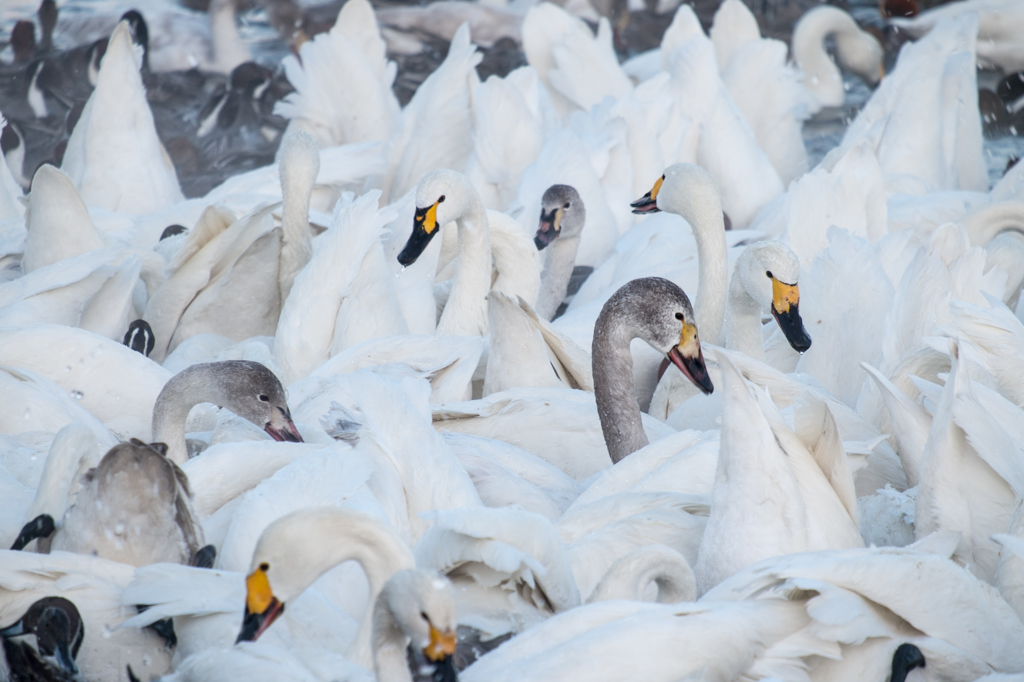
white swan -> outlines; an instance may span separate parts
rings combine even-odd
[[[782,421],[773,403],[758,388],[756,396],[726,356],[719,355],[725,395],[721,444],[710,515],[695,569],[698,588],[702,593],[744,567],[767,557],[808,550],[863,546],[857,524],[853,482],[837,431],[826,410],[826,427],[831,426],[812,454]]]
[[[820,107],[841,107],[846,97],[841,73],[825,50],[824,40],[831,36],[836,40],[836,57],[843,68],[856,74],[870,85],[874,85],[885,75],[882,61],[884,54],[881,46],[873,36],[859,28],[851,16],[842,10],[831,6],[814,7],[802,15],[793,28],[791,43],[794,62],[804,75],[804,85],[816,98]]]
[[[398,262],[405,267],[414,263],[444,224],[455,221],[458,231],[458,251],[452,288],[438,323],[437,333],[445,335],[485,335],[487,330],[486,294],[492,287],[491,246],[490,221],[501,214],[489,214],[484,208],[478,193],[463,175],[449,170],[436,170],[426,175],[418,185],[416,193],[416,210],[412,232],[398,257]],[[527,302],[536,301],[540,280],[539,262],[533,250],[533,262],[516,272],[508,272],[505,277],[514,281],[503,284],[500,279],[493,282],[493,288],[511,295],[523,295]],[[508,229],[523,238],[517,224],[513,223]]]
[[[331,30],[301,44],[297,56],[289,55],[282,60],[282,66],[295,91],[275,105],[275,113],[289,119],[289,130],[303,130],[315,136],[320,147],[375,140],[387,140],[397,127],[400,115],[399,104],[391,88],[398,68],[386,58],[386,46],[380,35],[373,9],[369,2],[360,1],[343,5]],[[360,92],[358,107],[353,107],[352,92]]]

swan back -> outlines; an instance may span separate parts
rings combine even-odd
[[[70,179],[66,174],[49,164],[43,164],[35,174],[29,200],[29,208],[24,255],[22,259],[22,270],[26,273],[77,255],[101,248],[103,243],[82,200]]]
[[[73,506],[68,509],[53,541],[52,549],[92,555],[136,566],[142,566],[158,562],[188,563],[202,543],[202,531],[196,522],[190,504],[191,495],[186,474],[165,457],[166,447],[162,444],[147,445],[141,441],[134,440],[116,446],[107,453],[96,468],[87,472],[83,478],[83,487]]]
[[[715,49],[717,62],[720,70],[724,73],[728,68],[733,57],[744,44],[750,41],[759,40],[761,36],[756,19],[748,7],[740,0],[724,0],[716,11],[710,31],[710,37]]]

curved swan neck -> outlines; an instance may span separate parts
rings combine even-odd
[[[204,372],[200,371],[193,366],[170,379],[160,392],[154,405],[152,428],[153,442],[164,442],[168,447],[167,457],[179,467],[188,460],[185,438],[185,429],[188,416],[192,408],[199,403],[209,402],[221,405],[224,401],[224,394],[218,382],[209,381]]]
[[[594,388],[597,407],[604,437],[612,462],[616,463],[631,453],[647,445],[649,441],[642,425],[641,414],[635,395],[632,373],[633,364],[629,344],[636,335],[632,331],[627,318],[618,314],[621,309],[613,308],[609,311],[606,307],[598,318],[595,328],[592,349]]]
[[[395,615],[384,599],[376,599],[373,603],[373,647],[374,669],[378,682],[412,682],[406,657],[407,639]]]
[[[557,239],[548,247],[551,252],[545,265],[541,279],[541,287],[536,311],[539,317],[550,321],[554,316],[558,308],[566,296],[569,283],[572,274],[579,245],[579,237],[564,238],[564,236]]]
[[[859,28],[849,15],[835,8],[821,8],[816,11],[807,13],[795,26],[791,41],[794,62],[803,73],[805,87],[816,94],[824,106],[841,106],[844,100],[843,80],[840,70],[826,51],[823,42],[826,37],[833,34],[859,32]]]
[[[750,295],[743,284],[741,270],[736,268],[730,284],[728,305],[725,322],[726,347],[731,350],[737,350],[756,360],[764,362],[765,358],[762,333],[761,314],[761,307]]]
[[[467,208],[456,221],[458,232],[458,254],[456,260],[455,275],[450,295],[437,327],[437,335],[483,335],[487,333],[487,316],[486,295],[490,289],[492,271],[489,229],[486,211],[478,194],[467,182],[468,196]]]
[[[312,253],[311,237],[308,219],[311,196],[319,169],[319,154],[315,139],[307,133],[297,132],[291,134],[282,155],[280,170],[283,202],[282,211],[282,233],[278,276],[282,306],[290,292],[295,278],[310,260]]]

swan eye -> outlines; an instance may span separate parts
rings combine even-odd
[[[766,275],[769,279],[773,278],[773,275],[771,271],[766,271]]]
[[[681,312],[677,312],[676,314],[675,312],[675,318],[678,320],[682,321],[684,318],[683,314]]]
[[[269,564],[265,562],[260,564],[259,569],[260,570],[264,572],[265,572],[269,570]]]
[[[431,621],[430,620],[426,613],[421,611],[420,615],[423,620],[429,623]]]
[[[563,207],[563,209],[568,210],[570,207],[570,202],[566,202]]]
[[[445,201],[445,195],[441,195],[438,200],[438,203],[441,203]]]
[[[258,399],[263,402],[269,402],[269,399],[267,395],[262,394],[258,396]]]

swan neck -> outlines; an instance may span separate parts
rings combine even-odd
[[[725,322],[725,339],[727,348],[741,352],[751,358],[761,362],[765,361],[760,307],[747,291],[742,282],[741,271],[737,267],[730,284],[728,304]]]
[[[792,36],[792,54],[797,67],[804,73],[804,86],[818,95],[823,106],[841,106],[844,98],[841,72],[827,52],[824,46],[824,40],[829,35],[853,32],[860,32],[851,18],[843,12],[819,11],[798,23]]]
[[[612,462],[616,463],[631,453],[646,446],[649,442],[642,425],[641,414],[635,395],[632,373],[633,365],[629,342],[638,335],[631,332],[627,323],[613,314],[605,315],[603,310],[595,328],[592,349],[592,363],[596,404],[604,437]]]
[[[454,280],[449,298],[438,324],[437,335],[466,335],[470,336],[485,335],[488,327],[486,297],[491,285],[492,270],[489,225],[485,209],[476,190],[470,190],[468,207],[456,221],[458,238],[458,254],[456,258]]]
[[[366,532],[359,533],[359,527],[350,527],[346,541],[333,546],[333,555],[328,558],[321,573],[348,560],[358,560],[366,575],[369,585],[370,598],[357,635],[349,651],[349,657],[369,670],[374,663],[371,648],[375,607],[378,597],[388,579],[399,570],[415,568],[415,562],[409,548],[392,534],[384,533],[372,526],[367,526]]]
[[[708,343],[718,343],[724,320],[726,307],[728,272],[727,249],[723,214],[719,202],[714,205],[696,208],[686,217],[692,228],[697,248],[699,263],[699,282],[695,305],[698,331],[702,340]]]
[[[558,238],[548,247],[551,252],[545,265],[541,278],[541,286],[536,311],[539,317],[549,321],[553,318],[559,306],[565,298],[575,263],[576,256],[579,245],[579,237],[571,237],[567,239]]]
[[[283,185],[282,230],[281,248],[279,254],[279,285],[282,307],[298,274],[310,260],[312,253],[312,239],[308,220],[309,208],[313,186],[296,187],[294,181]]]
[[[412,682],[406,658],[406,637],[394,613],[384,599],[376,599],[373,606],[373,631],[372,635],[374,671],[378,682]]]
[[[223,404],[221,392],[217,383],[203,380],[201,372],[186,370],[171,378],[165,385],[158,396],[154,405],[152,428],[153,442],[164,442],[168,447],[167,457],[179,467],[188,460],[185,438],[185,429],[188,416],[192,408],[199,403],[211,402],[219,405]]]

